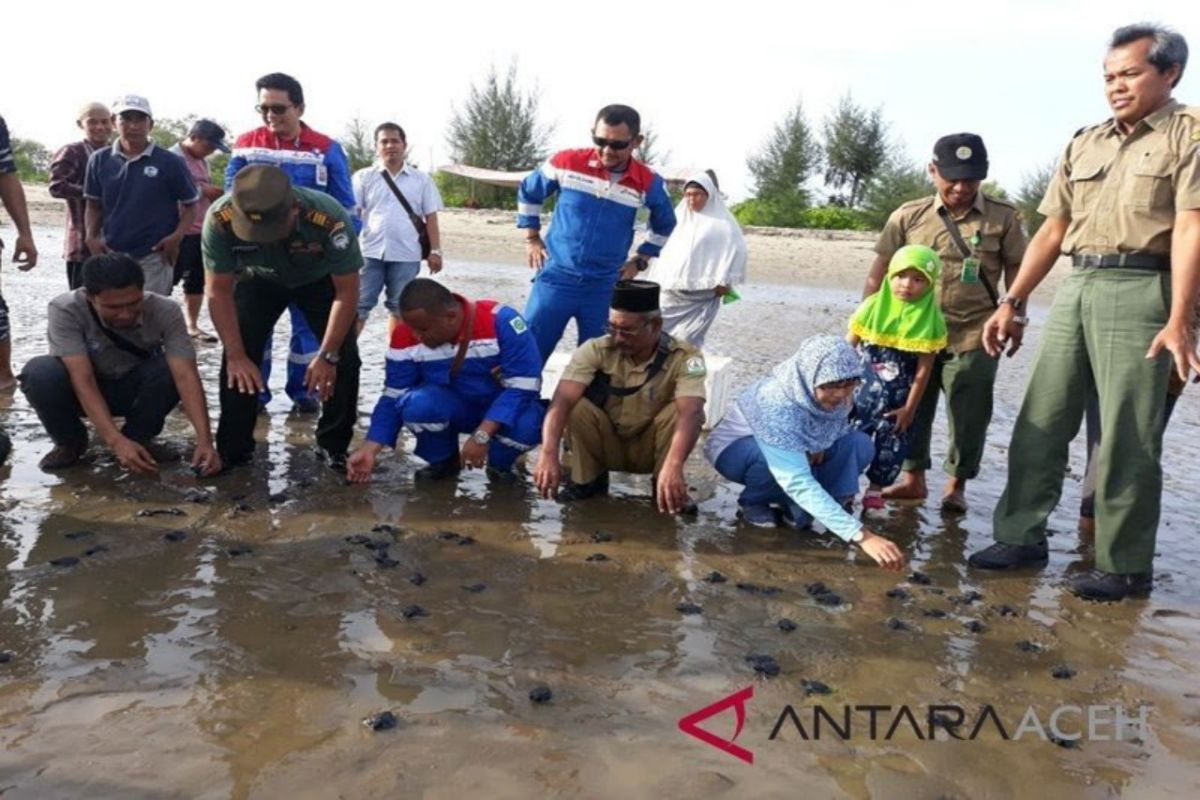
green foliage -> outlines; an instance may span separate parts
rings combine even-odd
[[[156,146],[168,149],[186,138],[192,126],[199,117],[193,113],[181,118],[173,118],[167,117],[154,119],[154,126],[150,132],[150,138]],[[223,187],[226,168],[231,157],[227,154],[217,151],[207,159],[212,182],[219,187]],[[231,145],[234,137],[228,126],[222,125],[226,132],[226,143]]]
[[[824,140],[825,184],[838,190],[848,186],[849,194],[837,197],[844,205],[854,208],[862,201],[864,192],[870,181],[884,164],[888,154],[887,130],[879,108],[869,111],[855,103],[848,92],[841,98],[833,111],[825,120],[823,128]]]
[[[444,205],[448,208],[489,208],[515,211],[517,206],[516,192],[499,187],[494,187],[437,170],[433,177]],[[547,212],[553,209],[553,198],[543,206]]]
[[[747,226],[756,226],[834,230],[865,230],[867,226],[862,214],[855,210],[837,206],[808,207],[794,198],[749,199],[732,207],[731,211],[740,224]]]
[[[361,117],[355,116],[348,124],[346,128],[346,134],[341,143],[347,156],[351,173],[369,166],[374,162],[375,151],[371,127]]]
[[[869,226],[861,212],[857,210],[840,206],[823,206],[805,209],[801,215],[799,227],[805,228],[827,230],[868,230]]]
[[[870,230],[881,230],[891,213],[902,203],[933,193],[933,186],[925,170],[919,166],[895,155],[877,174],[865,190],[861,207],[862,216]]]
[[[446,140],[453,159],[459,163],[477,167],[507,171],[520,171],[534,168],[547,157],[549,129],[539,122],[539,98],[536,92],[523,92],[518,85],[516,63],[512,62],[502,80],[492,65],[481,87],[472,85],[465,103],[453,111]],[[469,194],[480,207],[515,207],[515,198],[513,190],[464,182]],[[447,176],[451,188],[458,190],[458,179]]]
[[[759,152],[749,157],[748,167],[754,181],[756,199],[764,201],[771,200],[770,207],[778,209],[807,206],[809,195],[806,186],[808,179],[820,161],[820,148],[803,113],[802,104],[798,101],[782,120],[776,124],[772,133]]]
[[[42,144],[33,140],[11,137],[11,147],[19,178],[22,182],[35,183],[46,183],[49,179],[49,169],[53,156],[52,152]]]
[[[1031,237],[1041,227],[1046,217],[1037,211],[1057,167],[1057,159],[1052,159],[1033,171],[1023,176],[1021,187],[1016,197],[1015,202],[1025,223],[1027,232]]]

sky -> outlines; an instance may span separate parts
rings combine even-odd
[[[302,81],[307,100],[306,123],[339,138],[355,115],[372,124],[391,119],[406,127],[412,158],[424,169],[450,161],[444,135],[454,109],[493,64],[502,71],[515,59],[521,83],[539,94],[552,149],[588,146],[593,115],[605,103],[624,102],[638,109],[674,165],[714,168],[727,195],[739,200],[753,191],[745,162],[798,100],[814,127],[846,91],[865,107],[881,106],[891,134],[915,161],[926,162],[936,137],[965,130],[984,136],[994,178],[1013,194],[1026,174],[1057,157],[1075,130],[1108,117],[1100,75],[1105,44],[1114,27],[1142,20],[1164,22],[1186,35],[1200,60],[1200,2],[1149,0],[1136,4],[1097,0],[1050,0],[979,3],[866,1],[817,4],[766,2],[495,2],[460,0],[427,3],[363,2],[213,5],[164,2],[141,10],[86,6],[49,0],[6,4],[0,51],[0,109],[13,135],[37,140],[53,148],[77,138],[73,114],[84,103],[133,92],[148,97],[157,117],[212,116],[238,133],[256,126],[254,80],[266,72],[285,71]],[[1178,100],[1200,104],[1200,65],[1192,66],[1176,93]]]

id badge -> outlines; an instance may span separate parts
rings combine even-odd
[[[963,260],[961,275],[961,282],[965,284],[978,284],[980,281],[980,272],[981,260],[975,257],[968,257]]]
[[[316,182],[318,186],[326,186],[328,182],[328,174],[326,164],[318,164],[316,168]]]

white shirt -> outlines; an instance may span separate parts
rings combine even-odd
[[[418,234],[407,212],[396,198],[382,175],[383,166],[378,164],[357,171],[351,178],[357,211],[364,224],[359,238],[363,257],[390,261],[417,262],[422,261]],[[424,218],[443,209],[441,197],[431,178],[418,170],[406,165],[392,178],[417,216]]]

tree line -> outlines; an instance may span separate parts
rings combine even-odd
[[[934,191],[923,164],[912,160],[891,134],[882,107],[865,108],[847,92],[823,118],[819,128],[810,123],[801,100],[794,103],[746,162],[754,195],[731,209],[742,225],[832,229],[879,230],[896,207],[909,200],[928,195]],[[453,107],[445,141],[454,162],[495,170],[521,171],[535,168],[547,158],[553,127],[541,121],[540,92],[521,88],[515,61],[501,74],[493,64],[481,83],[471,85],[464,100]],[[439,172],[434,177],[448,207],[515,209],[515,192]],[[1031,234],[1043,221],[1037,209],[1055,166],[1052,161],[1025,175],[1015,196],[993,181],[983,184],[984,192],[1016,203]],[[53,153],[39,142],[13,137],[13,148],[22,181],[46,182]],[[359,116],[348,122],[341,140],[353,171],[374,162],[373,126]],[[151,135],[157,146],[169,146],[185,137],[196,116],[156,119]],[[671,153],[663,149],[652,125],[646,125],[638,157],[650,165],[667,163]],[[228,156],[218,153],[209,159],[215,183],[221,185]]]

